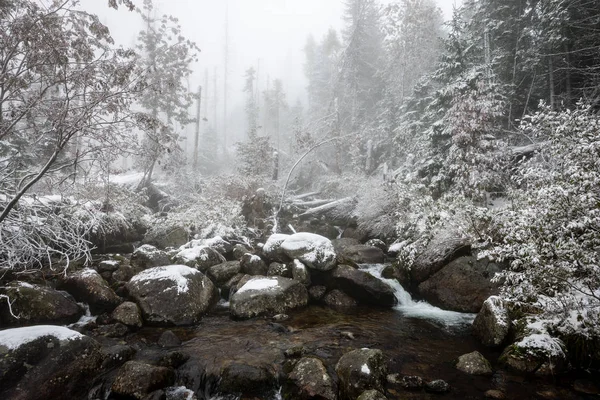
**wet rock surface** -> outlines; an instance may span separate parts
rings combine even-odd
[[[273,315],[283,313],[293,309],[308,305],[308,293],[306,287],[300,282],[282,277],[246,276],[237,285],[237,290],[230,296],[230,308],[232,316],[236,318],[250,318],[263,315]]]
[[[201,318],[217,300],[217,291],[211,280],[199,271],[185,266],[177,265],[151,268],[133,277],[127,285],[128,291],[140,307],[145,322],[150,324],[165,325],[190,325],[198,322]]]
[[[339,380],[340,398],[344,400],[346,399],[353,400],[359,397],[364,391],[374,389],[380,392],[384,391],[384,387],[387,373],[387,367],[381,350],[364,348],[351,351],[343,355],[336,365],[335,369]]]
[[[90,269],[84,269],[68,276],[61,282],[59,287],[74,296],[76,300],[88,304],[93,313],[111,312],[115,308],[123,301],[109,286],[107,282],[103,279],[97,271]]]
[[[69,398],[75,399],[84,398],[91,386],[91,382],[102,362],[101,347],[95,340],[89,337],[67,329],[54,326],[38,326],[0,331],[0,398],[11,399],[44,400],[48,399]]]
[[[423,298],[432,304],[445,309],[461,312],[474,313],[478,312],[486,299],[490,296],[498,293],[499,285],[491,281],[495,274],[502,270],[501,266],[486,259],[478,260],[472,256],[464,256],[450,262],[418,286],[418,292]]]
[[[49,323],[58,324],[65,324],[77,321],[83,313],[82,309],[68,293],[55,290],[51,288],[31,284],[23,282],[16,281],[8,284],[0,288],[0,294],[8,297],[12,303],[9,309],[7,301],[0,301],[0,327],[31,325]]]

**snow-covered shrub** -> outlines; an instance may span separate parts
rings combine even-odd
[[[92,224],[73,217],[74,211],[80,207],[73,198],[63,198],[59,196],[49,196],[37,197],[24,197],[9,214],[0,226],[0,276],[8,270],[19,272],[33,268],[66,268],[72,260],[89,259],[91,243],[86,239],[90,233]],[[89,221],[94,219],[94,215],[89,215]]]
[[[74,210],[72,217],[89,226],[89,232],[97,237],[141,230],[145,230],[147,226],[147,218],[153,212],[143,204],[147,202],[147,197],[142,193],[138,193],[124,186],[109,184],[100,186],[95,184],[88,184],[77,188],[75,194],[77,198],[82,199],[78,208]]]
[[[544,322],[550,331],[559,334],[567,342],[580,342],[595,347],[596,357],[600,358],[600,250],[600,118],[582,106],[573,111],[558,112],[545,109],[524,120],[521,129],[531,137],[536,137],[543,143],[538,157],[524,162],[518,167],[514,179],[518,186],[511,194],[512,205],[494,218],[489,237],[492,247],[481,255],[510,261],[510,269],[501,275],[504,280],[503,295],[513,302],[538,306],[541,313],[537,318]]]

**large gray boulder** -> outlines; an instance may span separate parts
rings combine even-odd
[[[127,361],[119,370],[111,388],[111,392],[116,395],[138,400],[142,400],[150,393],[155,390],[165,388],[172,385],[175,381],[175,372],[169,368],[151,365],[136,361]]]
[[[483,304],[473,323],[473,332],[484,345],[493,347],[500,346],[505,340],[510,330],[511,324],[508,309],[504,301],[499,296],[490,296]]]
[[[123,301],[110,287],[106,281],[102,278],[98,272],[92,269],[84,269],[68,276],[60,283],[60,287],[75,297],[76,300],[88,304],[92,313],[98,314],[102,313],[111,312]]]
[[[210,279],[196,269],[181,265],[173,265],[148,269],[134,276],[127,285],[128,291],[140,307],[145,321],[150,324],[161,325],[190,325],[198,322],[215,302],[218,296],[216,288]]]
[[[419,294],[430,303],[441,308],[460,312],[475,313],[480,310],[485,300],[490,296],[498,293],[499,285],[491,281],[495,274],[502,270],[501,266],[486,259],[479,260],[472,256],[464,256],[452,261],[418,286]]]
[[[202,272],[206,272],[207,269],[215,265],[225,262],[227,260],[216,250],[207,246],[200,245],[195,247],[187,248],[180,248],[174,257],[175,262],[190,267],[198,269]]]
[[[285,253],[281,246],[282,244],[290,235],[284,234],[272,234],[267,240],[263,246],[262,251],[265,257],[270,261],[278,262],[283,263],[287,263],[290,259]]]
[[[384,385],[386,381],[387,370],[383,355],[382,350],[363,348],[364,349],[354,350],[347,353],[342,356],[336,365],[335,370],[339,379],[340,400],[355,400],[366,390],[374,389],[384,393]]]
[[[145,244],[135,249],[130,260],[132,265],[141,269],[145,269],[154,267],[163,266],[171,264],[170,259],[166,252],[155,247],[149,244]]]
[[[470,353],[462,355],[458,358],[456,365],[457,369],[468,374],[475,375],[490,375],[493,373],[490,362],[480,353],[475,351]]]
[[[568,365],[567,357],[564,348],[564,343],[558,339],[550,336],[546,333],[529,333],[520,340],[506,348],[499,359],[500,362],[516,372],[528,374],[535,373],[536,375],[549,376],[565,371]]]
[[[131,328],[141,328],[143,324],[142,316],[141,311],[136,303],[130,302],[124,302],[112,311],[111,317],[114,321],[122,324]]]
[[[332,241],[337,255],[338,259],[342,260],[346,260],[348,259],[357,264],[379,264],[384,262],[385,257],[384,253],[380,248],[373,246],[360,244],[358,241],[351,239],[346,238],[342,239],[336,239]]]
[[[283,388],[284,398],[290,398],[300,400],[310,400],[314,399],[333,400],[337,398],[333,382],[321,360],[311,357],[306,357],[300,359],[289,374],[286,383]]]
[[[267,264],[262,260],[260,256],[247,253],[245,253],[240,261],[242,272],[249,275],[259,275],[263,276],[267,274],[268,268]]]
[[[98,343],[92,339],[68,328],[48,325],[40,325],[22,328],[8,329],[0,331],[0,398],[7,399],[39,400],[54,399],[74,399],[85,398],[93,380],[97,376],[103,357]]]
[[[218,286],[220,287],[236,275],[241,272],[241,266],[239,261],[231,261],[215,265],[209,268],[206,273],[209,278]]]
[[[355,298],[360,303],[377,306],[390,307],[394,306],[397,302],[393,289],[383,282],[365,271],[356,269],[346,265],[340,264],[331,273],[331,285],[335,288],[339,289]]]
[[[310,233],[296,233],[288,237],[281,243],[281,247],[286,255],[292,259],[297,259],[307,266],[316,270],[325,271],[333,269],[336,264],[336,256],[332,241],[322,236]]]
[[[0,301],[0,326],[7,327],[7,326],[30,325],[51,323],[56,324],[69,324],[77,321],[83,313],[83,311],[70,296],[63,292],[58,291],[51,288],[16,281],[8,284],[0,288],[0,294],[9,297],[11,304],[10,309],[7,301]],[[17,318],[11,314],[16,314]]]
[[[461,256],[470,254],[471,248],[470,242],[465,238],[452,231],[438,234],[433,237],[423,251],[417,257],[411,269],[411,279],[414,284],[418,284],[426,280],[451,261]]]
[[[249,276],[245,276],[237,285],[237,289],[230,297],[230,310],[233,317],[246,319],[262,315],[272,315],[284,313],[291,309],[306,306],[308,302],[308,293],[306,287],[301,283],[291,279],[281,277]]]

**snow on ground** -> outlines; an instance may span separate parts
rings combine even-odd
[[[367,364],[363,364],[361,367],[361,372],[365,374],[369,375],[371,372]]]
[[[128,173],[115,175],[111,175],[108,180],[112,183],[119,185],[131,187],[137,186],[140,183],[144,176],[144,172],[132,172]]]
[[[4,346],[10,350],[16,349],[23,345],[45,336],[51,336],[56,337],[59,341],[74,340],[84,336],[78,332],[72,330],[65,327],[48,325],[39,325],[35,326],[9,329],[0,331],[0,347]]]
[[[180,294],[188,292],[188,276],[201,273],[199,271],[184,265],[171,265],[169,266],[157,267],[148,269],[134,276],[130,281],[131,283],[138,282],[143,283],[156,280],[169,280],[173,282],[177,285],[177,292]]]
[[[240,293],[253,290],[256,291],[260,291],[269,290],[274,288],[278,286],[278,278],[252,278],[241,287],[236,293]]]

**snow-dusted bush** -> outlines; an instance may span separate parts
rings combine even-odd
[[[517,304],[535,305],[541,312],[537,319],[543,320],[550,331],[560,334],[569,341],[584,339],[586,343],[600,343],[600,118],[582,106],[573,111],[558,112],[545,109],[524,120],[521,128],[529,137],[536,137],[543,143],[538,157],[524,162],[518,168],[514,179],[519,187],[511,192],[512,206],[496,216],[490,233],[491,247],[481,255],[510,261],[510,269],[501,275],[504,280],[503,295]]]

